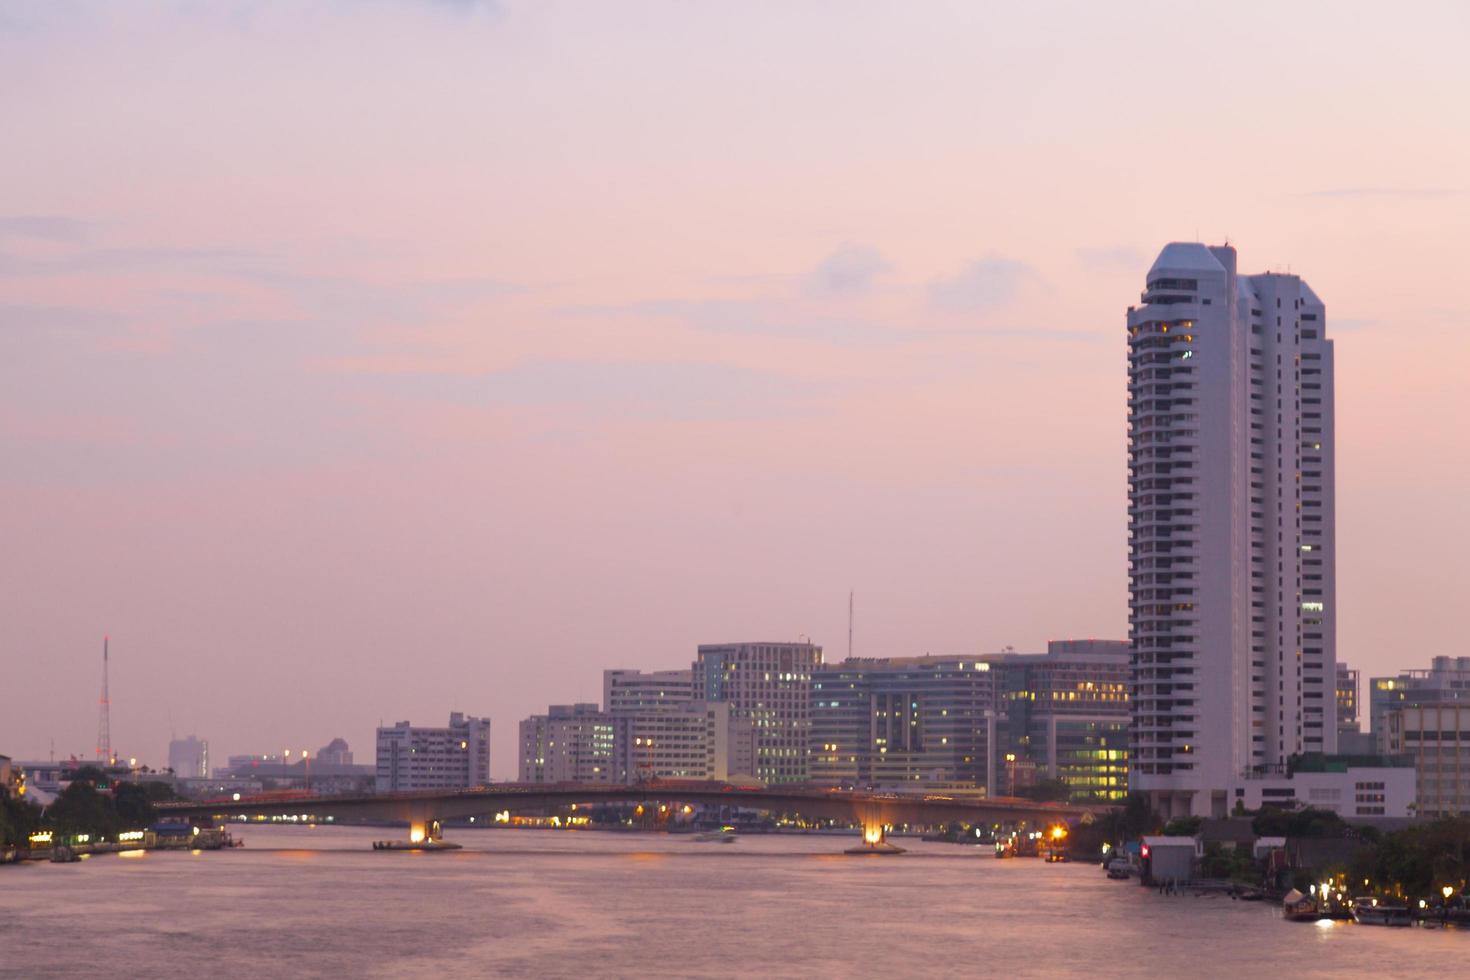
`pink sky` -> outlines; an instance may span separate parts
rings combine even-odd
[[[119,750],[162,766],[170,730],[210,738],[215,754],[317,747],[339,734],[368,762],[378,722],[442,723],[451,709],[492,716],[496,776],[514,772],[516,721],[550,702],[598,699],[602,668],[686,666],[698,642],[812,636],[835,660],[845,651],[847,590],[857,590],[857,649],[865,656],[1040,649],[1049,637],[1126,635],[1124,318],[1155,251],[1168,239],[1232,240],[1246,272],[1290,268],[1324,297],[1338,361],[1340,658],[1373,674],[1462,653],[1470,302],[1463,289],[1470,206],[1470,14],[1464,4],[1212,4],[714,4],[344,0],[236,3],[37,3],[0,6],[0,614],[0,752],[23,758],[93,751],[101,635],[113,635],[113,739]]]

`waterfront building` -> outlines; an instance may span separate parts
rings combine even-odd
[[[522,782],[625,782],[627,774],[626,761],[619,755],[618,720],[595,704],[550,705],[546,714],[530,716],[519,724],[519,777]]]
[[[809,780],[815,785],[834,788],[924,789],[988,789],[993,781],[991,746],[994,737],[996,693],[990,662],[976,657],[921,656],[886,658],[850,658],[838,664],[819,666],[812,679]]]
[[[626,669],[604,670],[603,709],[614,716],[640,712],[693,700],[693,671],[689,669],[678,670],[646,671]]]
[[[1295,758],[1284,773],[1263,771],[1250,774],[1233,788],[1234,804],[1249,810],[1257,810],[1264,806],[1292,809],[1304,806],[1333,811],[1345,819],[1384,818],[1407,818],[1415,815],[1416,774],[1414,766],[1405,758],[1334,756],[1311,754]]]
[[[12,798],[24,794],[23,772],[20,768],[14,765],[10,756],[0,755],[0,793]]]
[[[208,742],[193,735],[180,739],[170,740],[168,754],[168,766],[176,777],[190,778],[206,777],[210,774],[209,763]]]
[[[1442,700],[1434,703],[1391,708],[1387,713],[1386,732],[1388,751],[1412,758],[1416,777],[1417,814],[1422,817],[1432,818],[1470,813],[1470,701]]]
[[[551,706],[546,714],[528,717],[520,725],[520,780],[526,782],[602,782],[623,783],[649,779],[700,779],[723,780],[750,775],[755,766],[755,736],[750,720],[738,717],[728,702],[672,701],[640,711],[621,714],[606,713],[593,704]]]
[[[734,717],[748,720],[754,729],[756,742],[755,778],[770,783],[805,782],[809,776],[811,722],[810,717],[813,674],[822,664],[822,648],[809,642],[751,642],[699,645],[693,671],[695,701],[729,702]]]
[[[671,704],[619,717],[621,742],[629,776],[632,780],[680,778],[724,781],[740,777],[751,778],[756,765],[756,738],[750,719],[738,716],[729,702],[713,701],[689,701]]]
[[[1012,654],[993,661],[1000,701],[997,753],[1004,759],[1008,785],[997,791],[1015,793],[1017,773],[1027,773],[1027,781],[1053,780],[1065,784],[1073,802],[1119,802],[1128,795],[1128,775],[1130,647],[1126,641],[1092,640],[1050,641],[1046,654]]]
[[[1405,670],[1392,677],[1375,677],[1370,679],[1369,690],[1370,729],[1378,752],[1388,752],[1390,740],[1388,719],[1391,711],[1401,708],[1470,702],[1470,657],[1434,656],[1430,668]]]
[[[1323,303],[1300,277],[1280,274],[1238,275],[1235,248],[1176,242],[1164,247],[1147,275],[1141,305],[1128,309],[1129,395],[1130,638],[1133,643],[1131,781],[1162,815],[1225,815],[1235,785],[1250,774],[1284,770],[1293,755],[1336,752],[1335,588],[1333,358]]]
[[[414,727],[407,721],[377,729],[376,788],[378,792],[391,792],[436,789],[462,789],[489,783],[491,720],[453,712],[447,726],[442,728]]]

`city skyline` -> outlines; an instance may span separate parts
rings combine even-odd
[[[497,746],[511,746],[518,720],[549,705],[598,700],[603,668],[682,668],[702,643],[809,638],[845,656],[848,590],[856,590],[859,657],[1041,650],[1050,638],[1127,636],[1125,423],[1119,312],[1165,241],[1240,242],[1247,270],[1302,271],[1328,303],[1337,344],[1339,658],[1372,677],[1454,654],[1459,490],[1469,472],[1459,365],[1470,355],[1470,312],[1452,290],[1467,217],[1465,10],[1431,4],[1413,36],[1377,32],[1377,19],[1247,4],[1231,10],[988,10],[965,4],[914,12],[806,7],[760,14],[636,4],[615,10],[405,1],[281,10],[39,5],[0,14],[0,83],[28,95],[0,110],[19,139],[0,163],[0,534],[7,543],[0,656],[25,699],[0,715],[0,750],[19,759],[87,753],[94,741],[102,635],[111,634],[111,741],[121,752],[162,759],[171,731],[198,733],[216,756],[346,739],[364,754],[377,725],[462,711],[494,719]],[[1168,144],[1137,146],[1151,119],[1202,120]],[[1146,21],[1157,42],[1147,59],[1118,58]],[[493,776],[513,774],[513,752],[496,750]]]

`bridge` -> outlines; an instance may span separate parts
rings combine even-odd
[[[411,840],[438,839],[442,821],[489,816],[501,812],[557,810],[580,804],[673,802],[711,807],[736,807],[860,824],[869,846],[883,843],[886,828],[900,824],[935,826],[952,823],[1030,825],[1087,822],[1112,810],[1110,806],[1046,803],[1011,797],[964,798],[933,794],[897,794],[788,787],[743,786],[718,782],[657,780],[624,785],[603,783],[497,784],[463,790],[324,796],[269,794],[256,797],[157,804],[160,816],[199,820],[218,818],[306,816],[311,818],[364,819],[409,823]]]

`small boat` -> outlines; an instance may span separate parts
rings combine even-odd
[[[373,841],[373,850],[435,851],[449,851],[463,849],[460,844],[439,839],[426,839],[418,842],[398,840],[387,840]]]
[[[1108,863],[1106,871],[1108,879],[1119,880],[1125,880],[1131,877],[1134,873],[1134,868],[1130,863],[1122,859],[1116,859]]]
[[[693,839],[695,842],[706,843],[712,842],[725,843],[734,843],[738,839],[735,828],[731,826],[726,826],[714,831],[709,831],[696,834]]]
[[[1352,902],[1352,917],[1355,922],[1362,925],[1399,926],[1411,926],[1415,918],[1406,906],[1393,906],[1380,904],[1377,898],[1359,897]]]
[[[1305,895],[1296,889],[1291,889],[1283,899],[1283,918],[1288,921],[1311,922],[1318,921],[1321,917],[1318,907],[1314,899]]]

